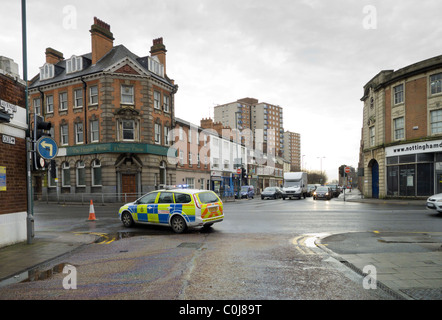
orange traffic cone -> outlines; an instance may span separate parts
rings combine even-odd
[[[89,219],[87,220],[91,221],[95,221],[96,220],[94,208],[92,198],[90,201]]]

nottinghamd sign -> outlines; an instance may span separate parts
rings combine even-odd
[[[419,142],[400,145],[385,148],[386,157],[398,156],[405,155],[420,153],[425,153],[442,152],[442,140],[432,140],[434,141]]]

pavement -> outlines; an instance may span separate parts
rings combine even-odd
[[[375,281],[367,281],[368,285],[374,285],[387,291],[398,299],[415,300],[442,300],[442,248],[441,243],[431,243],[435,246],[440,246],[436,250],[428,252],[420,252],[337,254],[327,247],[330,238],[337,235],[330,235],[316,240],[316,245],[324,250],[336,259],[357,273],[364,276],[370,275],[374,277]],[[0,248],[0,289],[8,285],[26,280],[32,272],[53,260],[57,259],[78,249],[85,245],[93,243],[100,239],[100,234],[77,233],[37,232],[31,244],[20,243]],[[388,203],[424,205],[426,200],[399,200],[363,199],[358,191],[354,190],[346,195],[346,201],[354,201],[370,203]],[[415,235],[409,235],[401,240],[386,237],[383,241],[399,241],[411,243],[418,243],[425,242],[425,239],[420,239]],[[343,201],[342,193],[339,199]]]

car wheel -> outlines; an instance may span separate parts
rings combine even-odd
[[[122,217],[121,219],[124,226],[130,228],[128,227],[132,227],[134,224],[133,218],[129,212],[123,212]]]
[[[171,220],[171,224],[172,230],[176,233],[182,233],[186,230],[187,226],[185,221],[183,217],[179,215],[174,215]]]

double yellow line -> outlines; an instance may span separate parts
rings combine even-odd
[[[307,240],[312,237],[303,235],[301,236],[299,236],[292,239],[292,243],[295,247],[295,248],[299,253],[304,254],[310,255],[315,254],[315,252],[307,246],[306,241]]]
[[[75,232],[74,234],[78,235],[83,234],[88,234],[95,235],[101,237],[98,239],[102,241],[96,243],[100,244],[109,244],[116,240],[116,238],[114,235],[113,237],[108,235],[107,233],[86,232]]]

